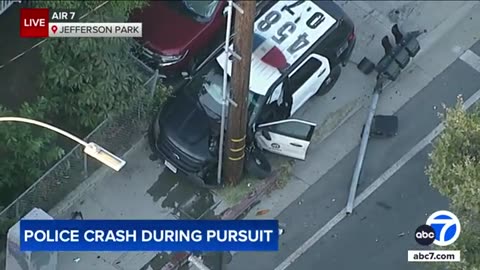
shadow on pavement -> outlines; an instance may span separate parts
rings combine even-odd
[[[171,209],[172,213],[179,219],[188,220],[211,219],[220,219],[220,217],[215,215],[214,210],[217,204],[212,193],[208,189],[197,186],[190,181],[185,176],[180,173],[175,174],[166,169],[159,177],[157,181],[146,191],[155,202],[161,202],[161,207]],[[219,270],[224,269],[223,265],[231,260],[231,255],[227,253],[211,252],[202,254],[203,263],[212,270]],[[160,252],[154,258],[139,270],[160,270],[171,259],[173,254],[169,254],[165,252]],[[189,269],[188,265],[184,265],[176,270],[184,270]]]
[[[212,214],[207,214],[215,205],[213,194],[207,189],[196,186],[187,179],[181,173],[175,174],[165,169],[164,172],[159,176],[157,181],[147,190],[147,193],[152,196],[155,203],[161,200],[161,207],[172,209],[172,213],[180,219],[203,219],[212,218]]]

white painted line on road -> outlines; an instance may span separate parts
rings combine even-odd
[[[444,124],[440,124],[435,128],[431,132],[412,148],[394,164],[388,169],[359,195],[355,200],[355,208],[359,205],[371,195],[383,184],[395,174],[399,169],[420,152],[428,145],[444,130]],[[344,208],[321,228],[309,239],[295,251],[284,261],[280,265],[275,268],[275,270],[285,270],[311,247],[321,238],[325,235],[336,225],[346,217],[346,208]],[[464,108],[467,109],[480,99],[480,89],[464,102]]]
[[[470,50],[466,50],[459,58],[463,61],[469,65],[477,71],[480,72],[480,56],[479,56],[472,51]]]

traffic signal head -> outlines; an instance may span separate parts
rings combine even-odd
[[[402,70],[406,67],[410,61],[410,58],[414,57],[418,54],[420,47],[417,38],[419,32],[410,32],[404,35],[400,31],[396,23],[391,30],[395,38],[396,45],[394,47],[390,42],[388,36],[383,37],[381,42],[385,52],[385,54],[377,64],[375,68],[377,72],[392,81],[396,80]]]
[[[401,71],[401,67],[397,63],[392,55],[386,55],[377,63],[376,67],[375,67],[378,73],[383,75],[390,80],[395,81],[399,75]]]
[[[405,47],[400,46],[396,47],[393,53],[395,60],[402,69],[406,67],[408,64],[410,60],[410,56],[408,51],[404,48]]]
[[[395,38],[396,44],[400,44],[402,41],[404,37],[400,30],[399,29],[398,25],[396,23],[394,26],[393,24],[391,31]]]
[[[393,51],[393,47],[389,40],[389,38],[388,36],[384,36],[381,41],[382,46],[384,49],[386,55],[388,55],[392,53]]]
[[[405,41],[405,45],[404,46],[408,53],[410,57],[415,57],[418,53],[420,50],[420,46],[418,41],[415,35],[414,34],[410,34]]]

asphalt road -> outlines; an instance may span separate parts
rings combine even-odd
[[[441,196],[429,186],[427,177],[423,174],[430,146],[412,159],[387,182],[357,208],[354,215],[345,220],[332,229],[327,236],[323,238],[313,246],[288,268],[301,270],[314,269],[315,265],[321,264],[326,269],[390,269],[394,270],[423,269],[421,264],[407,263],[407,250],[424,249],[415,242],[413,234],[418,225],[424,224],[429,214],[439,210],[447,208],[447,200]]]
[[[448,207],[447,201],[429,186],[424,171],[427,161],[427,154],[431,149],[427,147],[408,162],[369,198],[358,207],[353,215],[342,221],[330,231],[288,268],[293,270],[326,269],[387,269],[416,269],[417,265],[407,263],[407,250],[420,248],[415,242],[411,234],[418,226],[426,221],[427,216],[433,212]],[[369,145],[360,184],[357,193],[359,194],[439,124],[438,114],[443,103],[449,106],[455,104],[457,95],[462,94],[465,100],[480,89],[480,73],[464,62],[458,59],[433,80],[428,85],[397,112],[399,120],[399,134],[394,138],[383,140],[372,140]],[[358,146],[278,216],[279,221],[286,224],[287,232],[282,238],[279,252],[271,253],[237,253],[227,270],[245,269],[245,262],[251,262],[248,269],[274,269],[318,230],[345,207],[354,165],[358,150]],[[480,55],[480,41],[470,49]],[[400,237],[401,232],[406,234]]]

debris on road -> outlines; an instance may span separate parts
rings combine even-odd
[[[259,216],[264,215],[270,212],[270,210],[268,209],[265,209],[257,211],[256,216]]]
[[[74,211],[73,213],[72,211],[71,218],[73,220],[82,220],[84,219],[83,214],[81,211]]]
[[[405,236],[405,234],[403,231],[402,233],[400,233],[396,236],[401,237]]]

